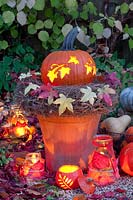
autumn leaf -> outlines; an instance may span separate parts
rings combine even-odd
[[[114,89],[110,88],[109,85],[105,85],[103,88],[99,88],[97,89],[98,93],[98,95],[97,95],[99,99],[103,99],[107,105],[112,106],[112,100],[110,94],[115,94],[116,93]]]
[[[83,93],[84,93],[83,97],[81,98],[81,102],[85,102],[89,101],[89,102],[92,106],[94,103],[94,98],[97,98],[96,93],[92,92],[92,89],[89,87],[86,88],[88,89],[82,88],[79,90]]]
[[[105,93],[104,95],[103,93],[103,98],[104,100],[107,105],[112,106],[112,100],[109,94]]]
[[[37,95],[39,99],[47,99],[48,97],[48,103],[50,106],[53,102],[54,97],[58,97],[58,94],[56,90],[53,90],[53,88],[51,84],[49,82],[47,85],[43,84],[38,88],[36,90],[32,91],[32,95],[35,96],[33,95]]]
[[[93,184],[93,180],[89,180],[86,176],[82,175],[84,176],[80,176],[78,179],[78,182],[81,189],[84,193],[89,194],[93,194],[95,191],[96,187],[94,183]]]
[[[24,92],[24,96],[25,95],[31,91],[29,90],[35,90],[40,87],[39,85],[31,83],[29,83],[29,85],[25,88]]]
[[[59,94],[60,98],[57,99],[52,103],[56,104],[60,104],[59,109],[59,115],[60,115],[65,112],[66,108],[67,109],[72,112],[73,112],[73,109],[72,102],[76,101],[75,100],[71,98],[67,98],[64,94]]]

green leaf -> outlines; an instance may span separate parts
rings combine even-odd
[[[132,27],[128,29],[128,34],[131,36],[133,36],[133,27]]]
[[[40,31],[38,34],[38,38],[43,42],[45,42],[49,39],[49,35],[47,31]]]
[[[68,33],[73,27],[71,24],[66,24],[62,27],[61,31],[64,36],[66,36]]]
[[[34,61],[34,57],[31,53],[27,53],[24,57],[24,62],[30,64],[28,63],[33,63]]]
[[[98,35],[102,35],[104,27],[103,26],[100,22],[97,22],[93,23],[93,24],[92,28],[95,34]]]
[[[44,27],[44,22],[41,20],[37,20],[35,24],[35,29],[38,29],[36,30],[41,29]]]
[[[20,56],[25,54],[26,52],[24,48],[23,49],[23,44],[22,46],[21,44],[17,46],[16,50],[16,54],[20,55]]]
[[[57,15],[56,20],[56,22],[57,26],[62,27],[64,25],[65,19],[63,16]]]
[[[8,48],[8,42],[4,40],[2,41],[0,41],[0,49],[3,49],[4,50]]]
[[[2,14],[3,21],[7,24],[12,24],[15,19],[15,16],[13,12],[9,11],[4,11]]]
[[[64,41],[64,39],[63,35],[59,35],[56,40],[57,43],[60,44]]]
[[[21,61],[17,59],[18,60],[14,60],[13,63],[13,68],[14,72],[19,73],[20,73],[25,66],[25,65],[21,63]]]
[[[92,44],[96,42],[96,37],[94,36],[93,35],[90,39],[90,43]]]
[[[44,14],[46,18],[48,18],[52,19],[54,14],[53,13],[53,9],[52,8],[48,8],[44,10]]]
[[[53,32],[58,35],[62,32],[61,31],[55,23],[53,27]]]
[[[44,10],[45,4],[45,0],[36,0],[36,2],[34,6],[33,7],[34,9],[39,11]]]
[[[3,64],[6,65],[11,65],[11,64],[13,60],[13,58],[8,56],[4,56],[3,60]]]
[[[63,114],[65,111],[67,109],[72,112],[73,112],[73,109],[72,102],[76,101],[75,100],[71,98],[67,98],[64,94],[59,94],[60,98],[57,99],[52,103],[56,104],[60,104],[59,109],[59,115]]]
[[[36,10],[32,10],[28,15],[28,23],[31,24],[35,23],[36,21],[37,15],[37,11]]]
[[[88,2],[87,5],[89,9],[90,14],[92,14],[97,15],[97,11],[96,13],[97,9],[92,2]]]
[[[79,16],[79,12],[76,10],[71,10],[73,11],[68,11],[68,12],[72,17],[73,19],[77,19]]]
[[[18,37],[18,31],[14,28],[12,28],[10,29],[11,35],[14,39]]]
[[[80,11],[80,16],[82,19],[87,20],[88,18],[88,12],[86,11],[82,11],[81,13]]]
[[[129,10],[129,5],[125,2],[122,4],[121,4],[120,8],[121,14],[126,14]]]
[[[59,8],[60,6],[60,1],[58,0],[50,0],[51,4],[52,7]]]
[[[108,24],[110,27],[114,27],[115,23],[114,22],[115,20],[111,18],[108,18],[107,20]]]
[[[68,10],[72,11],[77,10],[78,6],[77,0],[65,0],[65,5]]]
[[[37,31],[35,27],[35,25],[31,24],[28,26],[28,33],[32,35],[36,33]]]
[[[0,7],[8,2],[7,1],[7,0],[0,0]]]
[[[130,38],[129,41],[129,47],[131,51],[133,48],[133,39]]]
[[[44,27],[48,29],[52,29],[53,25],[53,21],[50,19],[48,19],[44,21]]]

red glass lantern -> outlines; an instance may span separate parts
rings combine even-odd
[[[114,154],[113,147],[112,137],[108,135],[96,135],[98,136],[94,137],[93,142],[94,146],[96,146],[96,148],[93,153],[89,156],[88,175],[88,177],[92,178],[98,185],[106,185],[113,182],[118,178],[119,178],[119,174],[115,156]]]
[[[20,170],[20,176],[25,178],[28,181],[37,180],[41,179],[44,175],[45,171],[44,166],[44,159],[41,158],[41,154],[40,153],[36,153],[37,152],[33,153],[29,153],[27,154],[23,165]]]
[[[133,176],[133,142],[130,143],[123,147],[121,151],[119,156],[119,160],[120,166],[123,171],[131,176]]]
[[[56,173],[56,181],[57,185],[63,189],[75,189],[79,187],[78,180],[79,177],[84,175],[83,174],[83,173],[80,167],[75,165],[64,165],[60,167]]]

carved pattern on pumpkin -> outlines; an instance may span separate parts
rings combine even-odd
[[[86,67],[87,73],[86,71],[87,75],[90,73],[92,73],[94,76],[96,73],[96,69],[95,65],[92,65],[93,63],[90,59],[89,62],[87,62],[84,66]]]
[[[72,189],[73,181],[73,180],[69,178],[65,175],[66,176],[59,174],[59,176],[57,180],[58,180],[58,184],[59,184],[61,188],[66,189]]]
[[[70,56],[70,60],[69,58],[68,63],[70,63],[79,64],[79,60],[75,57],[77,56]]]
[[[57,64],[52,64],[51,67],[52,70],[49,70],[48,74],[47,75],[52,83],[53,83],[54,79],[56,79],[58,75],[59,74],[60,74],[60,78],[63,79],[67,73],[69,75],[71,69],[67,66],[64,64],[59,64],[61,65]]]

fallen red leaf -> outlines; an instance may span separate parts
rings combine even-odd
[[[93,181],[88,179],[86,176],[81,176],[78,178],[78,182],[80,187],[83,191],[84,192],[87,194],[93,194],[96,188],[96,187]]]

